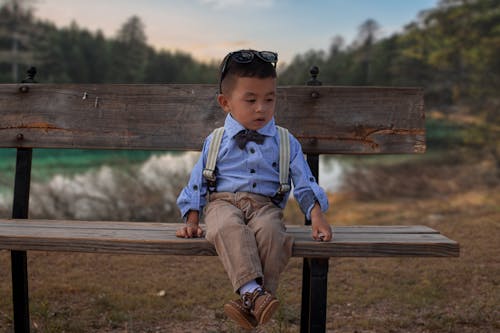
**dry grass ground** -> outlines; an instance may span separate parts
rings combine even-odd
[[[328,217],[332,225],[364,224],[369,225],[422,224],[435,228],[461,244],[460,258],[426,258],[330,259],[327,321],[328,331],[343,333],[394,332],[500,332],[500,263],[498,248],[500,229],[500,187],[475,188],[453,194],[414,199],[403,198],[363,200],[342,196],[334,196]],[[32,332],[240,332],[222,314],[222,304],[234,297],[217,257],[133,256],[31,252],[28,256],[29,264]],[[282,279],[279,296],[283,304],[272,322],[259,331],[266,332],[298,332],[300,311],[301,259],[294,258],[290,262]],[[0,332],[12,332],[12,321],[9,252],[1,251],[0,259]],[[292,206],[286,212],[290,218],[297,208]]]

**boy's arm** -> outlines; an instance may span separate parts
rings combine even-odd
[[[326,220],[325,216],[321,209],[320,205],[316,202],[314,206],[311,211],[312,236],[313,240],[324,241],[329,241],[333,238],[333,234],[331,228],[329,224]]]
[[[324,213],[328,208],[328,199],[324,191],[315,180],[305,159],[299,142],[292,136],[290,137],[291,149],[291,158],[290,165],[291,175],[294,185],[294,195],[307,219],[311,219],[312,229],[312,239],[320,241],[330,241],[332,238],[332,231],[330,226],[325,217]]]
[[[176,231],[176,236],[184,238],[201,237],[203,236],[203,231],[199,226],[200,212],[203,208],[206,202],[205,196],[207,191],[206,184],[203,178],[202,172],[206,161],[207,149],[209,142],[208,137],[204,144],[203,149],[201,154],[191,173],[187,186],[183,188],[177,200],[177,204],[186,223]]]
[[[177,199],[177,205],[180,211],[182,217],[186,220],[188,212],[192,210],[201,211],[206,203],[206,193],[207,191],[206,184],[202,175],[205,163],[205,159],[206,153],[203,151],[192,170],[187,185],[182,190]]]
[[[320,212],[324,212],[329,208],[328,198],[324,190],[320,187],[312,173],[301,149],[300,143],[291,134],[290,139],[291,148],[290,161],[290,173],[294,187],[294,196],[303,212],[308,220],[312,220],[312,212],[313,208],[319,209]],[[318,213],[315,217],[320,217]],[[324,220],[324,215],[321,219]]]
[[[191,210],[186,214],[186,224],[179,228],[176,232],[176,236],[181,238],[185,238],[202,237],[203,235],[203,231],[199,225],[199,211]]]

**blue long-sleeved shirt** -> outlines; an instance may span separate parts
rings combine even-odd
[[[233,137],[245,128],[235,120],[229,113],[225,121],[224,128],[225,128],[218,155],[216,166],[216,192],[250,192],[270,197],[274,197],[279,187],[279,136],[275,123],[274,118],[262,128],[257,131],[266,137],[264,143],[260,145],[249,141],[244,149],[239,149]],[[309,220],[311,211],[317,200],[323,212],[328,209],[328,201],[325,192],[317,183],[304,157],[300,144],[296,138],[290,134],[290,176],[294,186],[294,197],[298,202],[301,209]],[[202,153],[191,174],[188,184],[181,192],[178,198],[177,203],[183,217],[191,210],[202,211],[206,203],[207,183],[202,173],[207,161],[208,150],[213,136],[209,134],[204,143]],[[290,193],[288,191],[279,205],[283,209]]]

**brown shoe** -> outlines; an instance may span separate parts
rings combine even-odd
[[[229,302],[224,305],[224,310],[225,314],[243,328],[249,330],[254,328],[258,325],[258,321],[256,319],[252,314],[249,307],[244,305],[243,301],[240,297],[239,299]]]
[[[247,293],[242,296],[243,304],[244,307],[250,307],[250,311],[253,315],[258,323],[259,324],[264,324],[268,322],[271,318],[274,313],[277,309],[279,305],[279,301],[267,291],[264,289],[258,289],[251,293]]]

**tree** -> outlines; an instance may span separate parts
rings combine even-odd
[[[143,82],[145,76],[145,72],[148,60],[148,47],[146,41],[146,35],[144,31],[144,25],[139,17],[133,15],[124,23],[118,32],[116,37],[111,46],[111,56],[113,63],[111,70],[111,76],[108,81],[112,82],[129,83]]]
[[[58,29],[54,26],[49,24],[39,24],[39,30],[43,32],[43,37],[37,41],[36,49],[37,51],[36,58],[39,69],[40,76],[44,78],[44,82],[71,83],[69,82],[84,83],[105,83],[107,79],[110,59],[109,54],[109,43],[100,31],[95,34],[81,28],[74,22],[67,28]]]
[[[358,81],[359,84],[374,84],[369,81],[371,67],[372,57],[372,50],[375,43],[377,33],[380,28],[379,24],[375,20],[371,19],[367,19],[366,21],[362,23],[359,27],[358,34],[357,38],[355,42],[359,46],[358,50],[361,64],[360,69]]]
[[[36,35],[36,30],[34,27],[31,3],[33,1],[27,0],[7,0],[0,9],[0,68],[6,65],[11,67],[11,78],[12,82],[19,82],[19,65],[24,64],[27,68],[33,61],[33,54],[31,48],[31,38]],[[6,75],[1,81],[10,81]]]
[[[302,85],[310,79],[310,75],[309,70],[312,66],[318,66],[320,70],[320,73],[323,71],[325,62],[325,51],[320,51],[311,50],[302,55],[296,55],[291,62],[286,68],[279,76],[279,80],[281,84],[289,84]],[[320,74],[321,81],[323,78],[323,74]]]

